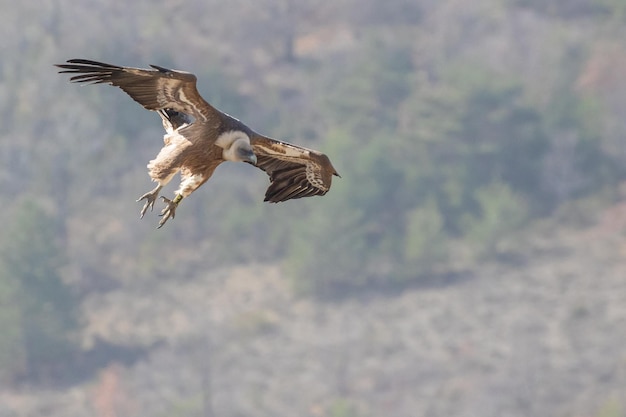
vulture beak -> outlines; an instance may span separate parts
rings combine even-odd
[[[256,166],[257,162],[257,158],[255,154],[253,153],[252,152],[248,158],[248,162]]]

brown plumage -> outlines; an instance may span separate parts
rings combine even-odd
[[[159,186],[144,195],[137,201],[147,200],[141,211],[142,218],[148,208],[152,209],[160,191],[178,171],[181,175],[181,182],[173,200],[162,197],[166,204],[159,227],[172,217],[179,202],[192,193],[209,179],[218,165],[227,160],[254,164],[268,174],[271,182],[266,192],[264,201],[277,202],[304,197],[326,194],[330,188],[333,175],[339,176],[326,155],[316,151],[266,137],[255,132],[238,120],[214,108],[201,97],[196,88],[196,78],[193,74],[152,65],[152,69],[130,68],[82,59],[73,59],[64,64],[59,64],[60,72],[73,74],[69,81],[87,84],[109,84],[120,88],[145,108],[157,112],[161,117],[165,129],[164,146],[156,157],[148,165],[149,175]]]

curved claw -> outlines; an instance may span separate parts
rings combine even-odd
[[[163,196],[160,196],[166,204],[166,207],[162,211],[160,215],[162,218],[159,223],[158,229],[160,229],[167,221],[171,216],[172,219],[175,218],[175,211],[178,205],[178,201],[169,199]]]
[[[156,200],[160,191],[162,187],[159,185],[153,190],[148,192],[143,195],[136,201],[139,202],[145,199],[146,201],[140,213],[140,218],[143,218],[148,208],[152,211]]]

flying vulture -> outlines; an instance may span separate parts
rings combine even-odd
[[[159,184],[152,190],[141,196],[137,201],[146,200],[139,216],[144,216],[148,208],[152,210],[161,190],[177,172],[181,172],[181,183],[172,200],[161,196],[166,205],[162,212],[158,228],[162,227],[170,217],[174,218],[176,209],[181,200],[192,193],[209,179],[218,165],[225,161],[248,162],[268,173],[270,181],[264,200],[274,203],[304,197],[326,194],[330,188],[333,175],[339,176],[326,155],[320,152],[266,137],[255,132],[240,121],[214,108],[201,97],[196,87],[196,76],[190,73],[151,65],[152,70],[118,66],[84,59],[73,59],[64,64],[57,64],[62,73],[74,74],[69,81],[87,84],[109,84],[120,88],[143,107],[159,114],[166,132],[164,136],[164,146],[156,157],[147,166],[150,177]]]

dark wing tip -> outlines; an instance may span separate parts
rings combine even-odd
[[[272,182],[266,192],[264,201],[273,203],[313,196],[322,196],[326,194],[328,189],[318,188],[307,180],[306,175],[302,169],[291,173],[287,172],[281,172],[277,173],[276,178],[271,179]]]
[[[341,178],[341,176],[336,170],[332,164],[329,157],[325,154],[321,153],[319,153],[319,158],[320,162],[324,167],[332,172],[332,175]]]
[[[66,63],[74,64],[78,64],[94,66],[100,67],[111,68],[121,68],[119,66],[92,60],[84,59],[71,59],[66,61],[68,62]]]
[[[84,83],[85,84],[92,83],[96,84],[100,83],[109,82],[112,73],[124,68],[115,65],[84,59],[70,59],[64,64],[53,64],[57,67],[62,69],[58,73],[65,73],[74,74],[74,76],[70,78],[70,82]]]
[[[83,67],[87,66],[88,67],[114,69],[120,69],[123,67],[118,66],[97,61],[90,60],[84,59],[68,59],[65,64],[53,64],[57,67],[71,69],[75,69],[79,67]]]

